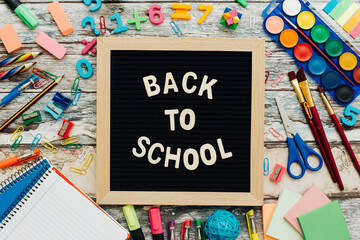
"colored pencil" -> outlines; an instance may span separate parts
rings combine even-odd
[[[280,14],[295,30],[314,48],[319,52],[321,56],[337,70],[353,87],[355,85],[334,63],[333,63],[319,47],[309,38],[294,24],[288,19],[283,15],[280,12]]]
[[[340,136],[352,160],[355,167],[359,174],[360,174],[360,166],[356,157],[346,136],[331,105],[324,92],[320,85],[317,85],[320,92],[320,94],[328,112],[331,117]]]
[[[64,75],[55,80],[29,102],[25,105],[8,120],[2,125],[0,127],[0,131],[2,130],[14,120],[28,108],[38,100],[50,90],[56,85],[59,84]]]
[[[344,187],[339,173],[329,144],[324,130],[322,124],[322,123],[317,110],[314,103],[313,98],[311,94],[309,85],[302,67],[300,67],[300,68],[296,74],[296,76],[299,82],[299,85],[302,91],[307,102],[313,117],[313,121],[316,127],[317,132],[320,138],[327,156],[333,172],[339,186],[340,190],[344,190]]]
[[[24,61],[35,58],[44,53],[42,52],[32,52],[24,54],[9,58],[5,59],[1,61],[0,62],[0,67],[6,66],[13,63],[16,63]]]
[[[20,65],[14,68],[0,73],[0,80],[2,80],[10,77],[15,75],[19,73],[27,70],[31,68],[36,62],[32,63],[31,63]]]
[[[312,119],[312,116],[308,107],[308,103],[306,102],[304,97],[299,86],[298,81],[296,77],[296,75],[294,71],[292,71],[288,73],[288,75],[292,84],[301,106],[310,128],[312,132],[318,147],[324,160],[326,166],[334,183],[337,181],[333,172],[332,169],[330,162],[328,159],[326,152],[320,138],[318,134],[314,123]]]

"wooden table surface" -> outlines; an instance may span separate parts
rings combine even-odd
[[[15,54],[42,50],[33,41],[38,32],[42,31],[60,42],[67,50],[67,55],[60,61],[47,53],[36,59],[36,66],[58,75],[65,74],[63,82],[25,112],[41,111],[57,90],[68,96],[74,80],[78,75],[75,64],[81,57],[90,60],[95,73],[90,79],[82,79],[80,85],[83,93],[77,106],[72,106],[57,120],[42,112],[43,122],[25,126],[24,138],[18,151],[22,152],[28,149],[35,135],[40,132],[46,141],[52,143],[60,149],[55,155],[41,146],[42,153],[60,170],[86,193],[95,198],[95,174],[96,160],[92,164],[86,175],[80,175],[69,171],[70,166],[82,166],[76,156],[65,154],[57,134],[64,118],[74,122],[75,126],[71,135],[79,137],[81,143],[95,153],[96,135],[96,55],[80,55],[84,46],[81,39],[91,40],[95,37],[90,27],[82,28],[80,22],[86,16],[94,16],[97,30],[99,27],[99,18],[102,14],[106,18],[107,33],[103,36],[125,36],[140,37],[145,36],[168,37],[176,37],[170,26],[171,3],[180,1],[158,0],[128,0],[120,2],[105,1],[98,12],[90,12],[87,6],[80,1],[64,0],[61,4],[71,21],[75,29],[74,33],[63,37],[46,8],[51,1],[41,0],[23,0],[27,7],[38,17],[41,25],[32,31],[1,1],[0,6],[0,27],[12,23],[24,47]],[[265,120],[264,125],[265,157],[270,158],[270,171],[274,168],[275,162],[286,166],[288,154],[287,143],[284,141],[280,142],[267,131],[272,126],[285,136],[281,119],[274,100],[274,96],[280,96],[286,104],[290,119],[305,141],[318,151],[311,133],[287,76],[275,89],[270,86],[272,81],[282,72],[296,71],[297,67],[294,60],[274,42],[264,31],[262,27],[263,19],[261,13],[270,1],[251,1],[247,7],[243,8],[233,0],[193,1],[183,1],[183,3],[192,5],[191,20],[175,20],[185,37],[217,37],[236,38],[266,38],[266,49],[273,53],[272,57],[266,57],[266,69],[270,71],[269,81],[266,85]],[[344,148],[333,124],[317,92],[315,81],[310,78],[310,85],[341,176],[345,187],[344,191],[339,191],[337,185],[333,184],[325,166],[319,172],[307,172],[301,180],[293,180],[285,173],[281,183],[274,183],[264,176],[265,203],[274,202],[285,187],[301,194],[314,183],[331,198],[339,200],[352,239],[360,239],[359,223],[360,217],[360,177],[351,163],[348,169],[344,168],[341,161],[341,152]],[[163,224],[176,219],[177,227],[177,235],[180,236],[180,223],[187,219],[201,219],[205,221],[210,214],[217,209],[225,209],[234,213],[240,222],[242,231],[238,239],[249,239],[245,221],[245,213],[250,207],[188,207],[162,206]],[[138,10],[141,17],[147,15],[148,9],[153,4],[160,4],[166,20],[160,25],[153,25],[148,21],[142,24],[142,31],[136,31],[133,24],[128,31],[120,34],[111,33],[116,27],[116,23],[110,20],[110,16],[117,12],[121,13],[123,23],[133,17],[133,11]],[[228,30],[218,23],[225,7],[236,8],[244,15],[236,31]],[[14,155],[10,150],[10,136],[22,122],[19,118],[0,133],[0,159],[5,159]],[[38,92],[38,90],[30,89],[1,110],[0,121],[2,123]],[[354,127],[344,129],[356,154],[360,152],[360,124],[356,123]],[[31,72],[25,72],[8,80],[1,81],[0,90],[0,98],[4,96],[21,80],[28,76]],[[149,206],[136,206],[138,215],[147,239],[151,239],[147,210]],[[127,226],[120,206],[103,206],[105,210],[123,225]],[[203,13],[197,10],[199,4],[213,5],[214,9],[202,25],[196,23]],[[0,169],[0,181],[5,179],[21,167],[20,166]],[[261,208],[255,208],[260,239],[263,239],[262,231]],[[342,117],[344,108],[330,99],[338,117]],[[0,59],[8,57],[4,47],[0,44]],[[252,12],[255,17],[255,26],[251,29],[249,22]],[[326,2],[316,1],[315,5],[320,9],[325,6]],[[360,101],[356,100],[352,105],[360,109]],[[360,40],[354,40],[354,47],[360,47]],[[191,232],[190,239],[195,239],[195,227]],[[336,27],[337,32],[344,33]]]

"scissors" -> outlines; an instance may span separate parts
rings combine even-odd
[[[287,136],[287,138],[289,153],[287,168],[288,173],[291,177],[295,179],[299,179],[304,176],[306,169],[308,169],[312,171],[316,171],[320,170],[323,165],[323,161],[321,156],[307,145],[300,136],[292,127],[286,111],[283,106],[279,97],[275,97],[278,108],[284,125]],[[308,162],[308,158],[311,154],[319,159],[319,164],[316,168],[312,168]],[[298,163],[301,168],[301,173],[297,176],[291,173],[291,168],[290,168],[293,163]],[[299,152],[300,152],[302,157],[300,157]]]

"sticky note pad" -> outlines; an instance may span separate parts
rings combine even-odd
[[[350,237],[347,226],[338,201],[334,201],[317,209],[298,217],[299,222],[305,239],[328,240],[350,240]]]
[[[284,217],[300,234],[302,234],[300,226],[298,222],[297,217],[318,208],[331,202],[330,200],[317,186],[313,185],[310,189],[308,189],[297,203],[288,211]]]
[[[350,19],[343,27],[344,30],[348,33],[354,28],[357,23],[359,23],[360,19],[360,10],[358,10]]]
[[[265,234],[265,233],[267,229],[277,204],[275,203],[271,204],[264,204],[262,207],[263,224],[264,240],[276,240],[276,239]]]
[[[353,1],[354,0],[342,0],[329,15],[329,16],[335,20],[344,12]]]
[[[354,39],[358,38],[357,37],[360,33],[360,23],[358,24],[357,25],[350,33],[350,36]]]
[[[352,3],[346,11],[340,16],[336,22],[338,22],[336,23],[342,27],[343,27],[348,20],[353,16],[355,12],[359,10],[359,6],[355,3]]]
[[[21,42],[16,33],[12,25],[10,24],[9,24],[4,27],[0,29],[0,38],[2,41],[6,49],[9,54],[16,51],[17,50],[22,48],[23,47]]]
[[[54,56],[59,59],[62,59],[66,53],[67,50],[61,45],[44,33],[43,32],[39,32],[39,33],[35,39],[35,42],[40,46],[46,50]]]
[[[323,12],[324,11],[328,14],[335,8],[340,1],[341,0],[332,0],[323,8]]]
[[[59,29],[64,36],[71,34],[74,30],[74,29],[69,19],[66,15],[63,9],[58,1],[55,1],[48,5],[48,9],[50,13],[57,25]]]
[[[303,240],[302,236],[291,226],[289,222],[284,219],[284,215],[288,212],[301,197],[301,195],[297,193],[284,189],[280,196],[272,217],[269,224],[266,234],[277,239],[282,240]]]

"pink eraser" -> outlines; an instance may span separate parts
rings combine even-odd
[[[358,38],[357,37],[360,33],[360,23],[350,32],[350,36],[354,39]]]
[[[283,175],[286,170],[286,167],[283,166],[279,164],[276,164],[272,173],[270,176],[270,180],[271,180],[275,181],[279,183],[281,180],[282,175]]]
[[[35,39],[35,42],[40,46],[46,50],[54,56],[59,59],[62,59],[66,53],[66,48],[61,45],[53,39],[49,37],[49,36],[42,32],[39,32],[39,33]]]
[[[156,207],[149,209],[149,215],[151,228],[152,234],[159,234],[163,233],[162,224],[162,222],[160,213],[160,209],[159,207]]]
[[[64,36],[71,34],[74,30],[74,29],[69,19],[65,13],[63,9],[58,1],[55,1],[48,5],[48,9],[50,13],[57,25],[59,29]]]
[[[4,27],[0,29],[0,38],[2,41],[6,49],[9,54],[13,52],[22,48],[23,47],[21,42],[16,33],[12,25],[10,24],[9,24]]]

